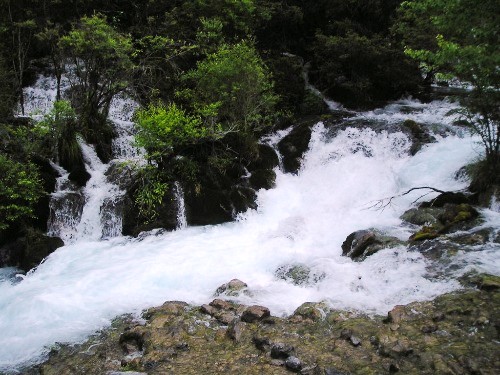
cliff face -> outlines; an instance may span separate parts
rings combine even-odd
[[[26,370],[24,374],[118,374],[122,373],[161,374],[284,374],[291,371],[306,374],[379,374],[383,373],[424,374],[494,374],[500,370],[500,362],[497,357],[500,321],[500,278],[492,276],[474,274],[462,279],[464,286],[476,288],[441,296],[432,301],[411,303],[405,306],[396,306],[385,316],[370,317],[357,312],[331,310],[321,303],[307,303],[299,307],[292,316],[284,318],[268,316],[268,310],[261,306],[244,306],[222,299],[244,291],[220,288],[218,297],[208,305],[197,307],[181,302],[167,302],[163,305],[145,311],[141,321],[128,317],[117,318],[111,328],[96,335],[81,345],[61,347],[53,350],[47,362],[36,368]],[[243,286],[236,282],[237,289]]]

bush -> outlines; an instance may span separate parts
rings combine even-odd
[[[39,177],[36,167],[30,163],[20,163],[12,160],[0,153],[0,174],[2,177],[0,180],[0,230],[6,229],[11,224],[16,221],[34,217],[34,212],[33,207],[43,193],[42,183]]]

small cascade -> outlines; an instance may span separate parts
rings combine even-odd
[[[174,190],[175,198],[177,206],[177,229],[182,229],[187,227],[187,220],[185,207],[184,192],[180,183],[176,181],[174,184]]]
[[[83,195],[68,178],[69,174],[65,169],[55,163],[51,163],[52,167],[60,174],[56,181],[56,190],[51,196],[49,206],[50,210],[50,214],[48,222],[48,235],[61,237],[66,242],[72,241],[76,234],[76,228],[81,219],[83,209],[85,202],[85,198]]]
[[[278,157],[278,165],[280,171],[284,171],[283,157],[279,151],[277,146],[280,141],[284,138],[293,130],[293,125],[288,128],[283,130],[280,130],[270,135],[268,135],[260,139],[260,142],[269,146],[273,148],[276,153]]]
[[[113,181],[108,176],[109,168],[116,163],[129,162],[140,164],[144,163],[143,150],[139,149],[133,145],[135,131],[131,116],[139,105],[123,92],[114,98],[110,107],[109,118],[114,125],[117,136],[113,141],[113,153],[114,159],[108,164],[104,164],[97,156],[94,148],[80,139],[79,144],[84,158],[86,169],[91,177],[83,189],[76,186],[68,179],[69,173],[60,166],[53,164],[54,169],[58,171],[60,176],[57,180],[56,190],[51,196],[48,235],[61,237],[65,243],[71,243],[85,239],[92,240],[97,240],[120,236],[122,229],[122,215],[124,191]],[[35,85],[24,90],[25,100],[25,113],[36,120],[40,119],[51,110],[56,99],[57,85],[54,77],[40,75]],[[61,89],[62,95],[70,87],[68,77],[62,76]]]

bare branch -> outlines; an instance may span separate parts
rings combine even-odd
[[[421,187],[414,187],[400,194],[378,200],[373,204],[366,209],[370,209],[383,210],[391,205],[394,199],[402,197],[409,194],[414,191],[419,190],[431,190],[421,195],[412,202],[412,204],[417,202],[424,197],[434,192],[441,193],[445,193],[445,191],[432,187],[426,186]]]

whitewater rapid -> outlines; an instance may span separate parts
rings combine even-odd
[[[374,228],[406,240],[413,229],[402,224],[399,217],[418,196],[418,192],[400,198],[383,211],[370,208],[377,200],[399,194],[415,186],[432,186],[444,190],[466,189],[467,181],[454,178],[460,168],[479,157],[477,139],[458,130],[452,135],[437,138],[437,142],[427,145],[414,156],[409,156],[410,141],[403,133],[376,132],[368,128],[347,128],[332,136],[321,122],[314,126],[309,151],[305,154],[302,167],[297,175],[285,174],[277,169],[276,189],[258,191],[258,209],[241,214],[236,222],[213,226],[181,228],[169,233],[154,231],[136,238],[116,237],[103,241],[83,239],[58,249],[33,272],[25,276],[12,277],[13,269],[2,270],[0,279],[0,371],[38,360],[57,342],[77,342],[110,323],[112,318],[123,313],[135,313],[168,300],[182,300],[196,305],[210,302],[218,286],[234,278],[239,278],[248,284],[251,294],[239,297],[239,303],[267,305],[274,315],[288,315],[306,301],[324,301],[334,308],[355,309],[383,315],[395,305],[428,299],[459,288],[456,276],[471,268],[496,273],[500,270],[499,245],[489,244],[476,253],[458,253],[452,262],[461,267],[448,277],[430,278],[430,261],[403,246],[383,250],[358,263],[341,256],[341,244],[350,233],[360,229]],[[430,125],[451,126],[453,119],[446,114],[455,106],[447,102],[438,102],[428,105],[407,101],[358,116],[387,122],[415,118]],[[278,267],[297,264],[307,265],[320,281],[299,286],[276,277]],[[500,213],[484,209],[485,226],[500,228]],[[414,113],[400,113],[403,106],[414,106]]]

